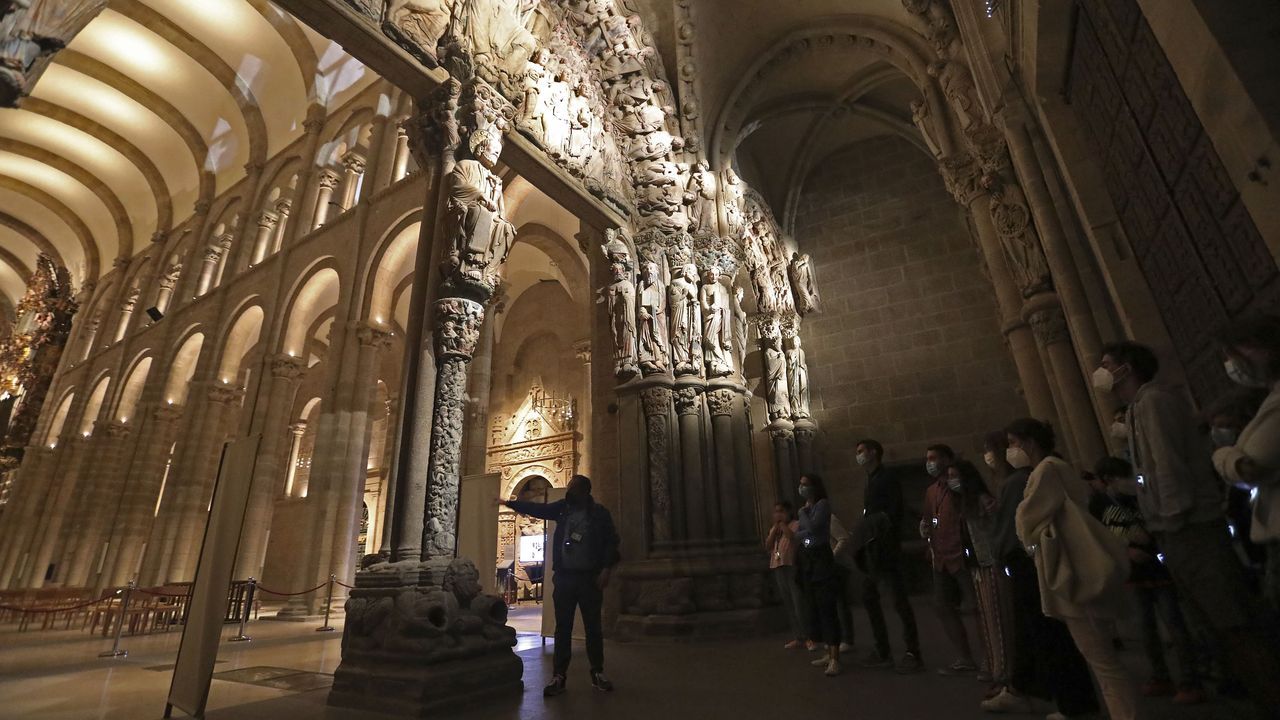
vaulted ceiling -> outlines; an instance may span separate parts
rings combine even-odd
[[[308,107],[317,102],[333,109],[376,78],[341,49],[265,0],[111,0],[108,6],[54,60],[18,109],[0,109],[0,292],[14,302],[22,296],[22,275],[34,266],[37,253],[45,251],[70,269],[77,285],[97,280],[120,257],[131,257],[190,217],[197,202],[210,199],[244,177],[247,163],[258,163],[285,148],[300,135]]]

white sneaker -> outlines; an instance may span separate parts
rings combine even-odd
[[[840,653],[852,652],[854,648],[853,644],[845,642],[841,642],[839,646]]]
[[[1006,687],[999,694],[980,703],[981,709],[986,712],[997,713],[1033,713],[1032,703],[1030,698],[1014,694]]]
[[[840,673],[840,665],[838,661],[832,658],[827,664],[824,674],[829,677],[834,677]]]
[[[829,664],[830,660],[831,661],[830,652],[822,654],[824,655],[810,662],[811,665],[817,667],[823,667]]]

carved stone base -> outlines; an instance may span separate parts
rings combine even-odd
[[[455,559],[418,562],[378,563],[359,573],[346,605],[347,617],[342,644],[342,656],[328,700],[331,705],[380,711],[403,716],[422,717],[483,699],[487,701],[522,692],[522,661],[511,651],[516,641],[516,630],[507,626],[507,606],[499,597],[480,593],[479,574],[470,560]]]
[[[621,612],[614,627],[615,637],[622,641],[644,639],[691,640],[749,636],[779,629],[784,619],[769,581],[767,565],[758,553],[724,548],[716,552],[685,558],[676,557],[629,564],[620,569],[621,585]]]

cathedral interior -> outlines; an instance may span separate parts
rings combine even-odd
[[[1025,416],[1051,424],[1059,456],[1079,470],[1126,449],[1111,429],[1125,407],[1090,381],[1111,343],[1127,339],[1155,350],[1162,379],[1202,413],[1232,391],[1218,337],[1233,321],[1280,310],[1280,52],[1280,8],[1263,0],[67,0],[0,0],[0,717],[159,718],[179,642],[201,575],[230,581],[222,653],[199,712],[210,717],[562,717],[603,711],[626,717],[853,711],[884,718],[981,717],[982,683],[851,669],[832,683],[781,649],[786,623],[765,546],[777,503],[803,504],[801,477],[822,475],[833,513],[852,527],[865,509],[861,441],[876,438],[905,498],[902,553],[930,667],[948,660],[931,607],[929,548],[915,526],[927,514],[926,449],[943,443],[982,469],[988,435]],[[593,698],[575,676],[561,706],[534,691],[553,675],[542,607],[550,602],[551,525],[494,503],[555,500],[576,474],[591,478],[593,500],[613,514],[621,560],[603,594],[603,629],[618,694]],[[1192,709],[1144,699],[1150,717],[1243,717],[1235,700],[1216,698]],[[1127,661],[1142,669],[1135,629]],[[132,656],[98,659],[123,644]]]

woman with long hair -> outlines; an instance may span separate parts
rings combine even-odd
[[[1001,617],[1000,589],[998,583],[997,559],[994,544],[997,502],[976,466],[969,461],[960,460],[947,469],[947,480],[949,488],[960,495],[962,512],[966,528],[966,562],[972,575],[979,614],[980,635],[985,649],[985,676],[993,685],[993,694],[1008,681],[1005,647],[1006,626]]]
[[[805,504],[799,509],[798,528],[794,537],[798,545],[799,575],[810,625],[809,638],[827,643],[827,654],[811,664],[824,667],[826,676],[834,676],[840,673],[840,628],[838,616],[838,604],[841,590],[840,579],[831,545],[831,509],[824,483],[819,475],[810,473],[801,477],[798,491]]]

